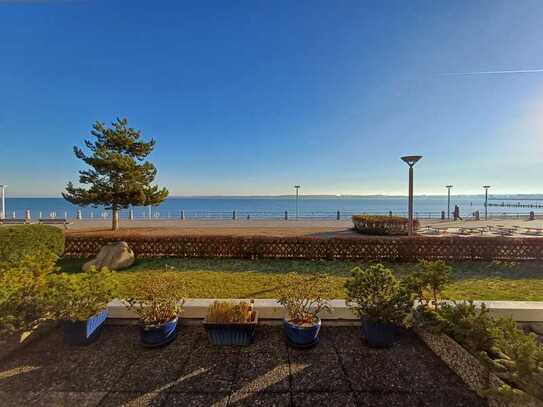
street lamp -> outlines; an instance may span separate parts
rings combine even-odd
[[[409,165],[409,186],[408,207],[408,235],[411,236],[413,235],[413,167],[423,156],[404,156],[400,158]]]
[[[488,189],[492,186],[486,185],[483,186],[483,187],[485,190],[485,205],[484,203],[485,209],[485,222],[488,218],[488,212],[487,207],[488,209]]]
[[[5,218],[6,209],[5,204],[5,187],[6,189],[7,185],[0,185],[0,192],[1,190],[0,197],[0,220],[4,220]]]
[[[448,204],[447,209],[448,207],[447,214],[447,219],[450,220],[450,200],[451,188],[454,186],[452,185],[448,185],[444,186],[448,189]]]
[[[299,185],[295,185],[294,187],[296,191],[296,219],[298,219],[299,213],[298,201],[299,197],[299,190],[301,186]]]

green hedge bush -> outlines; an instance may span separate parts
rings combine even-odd
[[[408,233],[408,219],[406,218],[395,216],[362,215],[353,215],[352,220],[355,228],[360,234],[375,235],[403,235]],[[419,222],[414,219],[413,224],[414,229],[419,228]]]
[[[48,252],[60,257],[64,250],[64,235],[62,230],[56,227],[48,225],[19,225],[21,226],[0,227],[0,262],[6,262],[13,263],[28,255],[35,255],[38,253]]]

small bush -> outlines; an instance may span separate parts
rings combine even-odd
[[[227,301],[227,302],[216,301],[209,306],[207,314],[207,322],[210,323],[226,324],[233,323],[248,323],[254,321],[254,314],[252,304],[245,302],[236,303]]]
[[[39,253],[50,252],[59,257],[64,252],[64,235],[62,230],[56,227],[48,225],[19,225],[21,226],[0,227],[0,262],[8,262],[13,264],[27,255],[39,255]]]
[[[375,235],[405,235],[408,231],[408,218],[393,216],[360,215],[354,215],[352,219],[355,228],[360,234]],[[420,226],[418,220],[413,220],[413,228],[416,229]]]
[[[376,264],[363,269],[357,267],[352,270],[352,278],[347,281],[345,285],[347,293],[347,302],[359,317],[368,319],[375,322],[386,322],[398,324],[402,324],[413,309],[413,297],[410,291],[400,283],[391,270],[380,264]]]
[[[145,325],[150,326],[160,325],[173,319],[181,313],[183,307],[186,290],[184,281],[174,274],[160,274],[154,275],[147,275],[134,282],[131,287],[132,297],[127,300],[130,309],[134,310]]]
[[[38,327],[41,322],[52,317],[48,312],[48,284],[49,278],[56,270],[56,255],[46,252],[39,255],[25,255],[15,265],[7,262],[0,263],[0,334],[6,335],[18,333],[28,333]]]
[[[104,309],[111,300],[116,296],[118,285],[113,273],[106,268],[97,271],[94,267],[85,272],[74,274],[57,274],[50,277],[48,292],[48,303],[52,313],[56,319],[62,320],[79,321],[85,320],[93,316]]]
[[[290,273],[281,282],[281,287],[278,291],[278,302],[286,308],[287,312],[287,318],[293,323],[299,325],[314,323],[319,313],[323,310],[330,310],[329,302],[332,298],[334,292],[332,283],[329,277],[325,275],[310,276],[308,277],[294,273]]]
[[[419,306],[425,308],[430,307],[435,308],[439,306],[443,299],[443,291],[445,287],[451,280],[452,268],[443,261],[431,261],[421,260],[417,266],[417,270],[408,276],[405,280],[407,287],[414,292],[416,298],[419,302]]]

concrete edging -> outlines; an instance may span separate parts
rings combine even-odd
[[[475,305],[485,304],[492,315],[497,317],[510,316],[517,322],[543,324],[543,301],[474,301]],[[321,319],[331,322],[339,323],[343,322],[351,324],[359,319],[351,310],[343,299],[336,299],[331,301],[332,311],[320,313]],[[283,320],[285,313],[284,308],[274,299],[254,299],[254,308],[259,311],[260,318],[264,320]],[[213,303],[216,299],[186,299],[182,315],[182,319],[204,319],[206,315],[208,306]],[[134,319],[138,317],[134,312],[126,308],[126,304],[123,300],[117,299],[108,304],[109,314],[110,319]],[[240,301],[240,299],[225,299],[225,301]],[[248,299],[242,299],[245,301],[251,301]]]

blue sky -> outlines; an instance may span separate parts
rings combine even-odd
[[[128,1],[106,0],[67,1],[0,1],[0,182],[9,184],[10,195],[59,195],[68,180],[76,180],[80,164],[71,153],[73,144],[82,144],[95,120],[110,122],[117,116],[128,117],[130,124],[158,142],[151,159],[159,169],[158,181],[175,195],[292,194],[292,184],[302,184],[305,194],[406,194],[407,168],[398,158],[408,153],[425,155],[416,168],[416,193],[443,194],[445,184],[454,184],[456,193],[479,193],[483,184],[492,184],[494,193],[543,193],[543,72],[459,75],[446,73],[543,69],[543,4],[539,1],[255,1]]]

